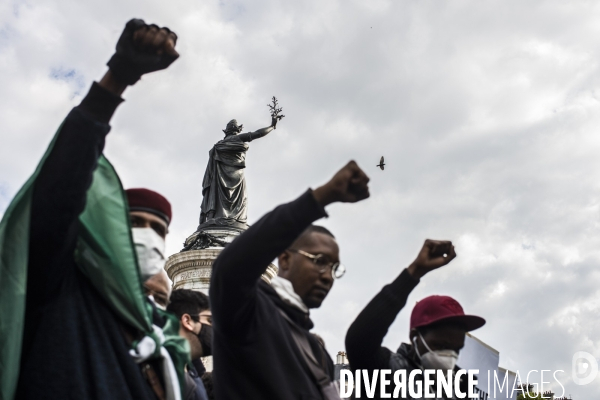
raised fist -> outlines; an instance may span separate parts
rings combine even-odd
[[[142,19],[132,19],[127,24],[116,45],[116,51],[107,64],[116,79],[127,85],[132,85],[138,81],[143,74],[164,69],[179,57],[175,47],[177,35],[166,27],[160,28],[153,24],[148,26]]]
[[[370,196],[368,186],[369,179],[366,174],[362,171],[354,161],[350,161],[347,165],[337,172],[329,182],[313,191],[313,194],[318,203],[323,206],[335,202],[348,202],[352,203],[360,201]]]
[[[456,253],[451,241],[439,241],[427,239],[424,244],[417,257],[408,268],[409,273],[415,278],[419,279],[430,271],[437,269],[448,264],[456,257]]]

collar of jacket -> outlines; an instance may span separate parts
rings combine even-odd
[[[310,318],[309,314],[303,312],[295,307],[291,306],[284,302],[274,289],[270,285],[265,282],[261,280],[259,284],[259,288],[271,299],[276,306],[282,310],[297,324],[304,329],[309,330],[313,328],[314,324]]]
[[[423,369],[418,359],[413,358],[412,353],[412,345],[406,343],[402,343],[395,353],[392,353],[392,357],[391,362],[396,368],[392,369],[406,369],[408,373],[414,369]]]
[[[305,313],[310,313],[308,308],[298,294],[294,290],[292,282],[284,278],[276,276],[271,279],[271,286],[285,303],[299,309]]]

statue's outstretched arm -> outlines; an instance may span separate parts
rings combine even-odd
[[[268,127],[263,128],[258,130],[254,132],[252,132],[240,134],[238,136],[242,141],[247,142],[260,138],[264,137],[265,136],[273,130],[276,129],[277,121],[282,118],[274,117],[276,118],[272,118],[272,124]]]

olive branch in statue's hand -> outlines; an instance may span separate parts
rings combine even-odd
[[[282,113],[282,108],[280,108],[278,102],[277,98],[274,95],[272,98],[272,104],[268,104],[270,111],[272,119],[272,123],[271,125],[275,130],[278,121],[285,117],[285,115],[280,115],[281,111]]]

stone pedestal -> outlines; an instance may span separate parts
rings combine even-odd
[[[222,248],[213,248],[198,250],[191,250],[174,254],[167,261],[165,268],[169,277],[173,283],[172,290],[185,289],[200,291],[208,295],[208,292],[212,268],[212,264],[222,249]]]

